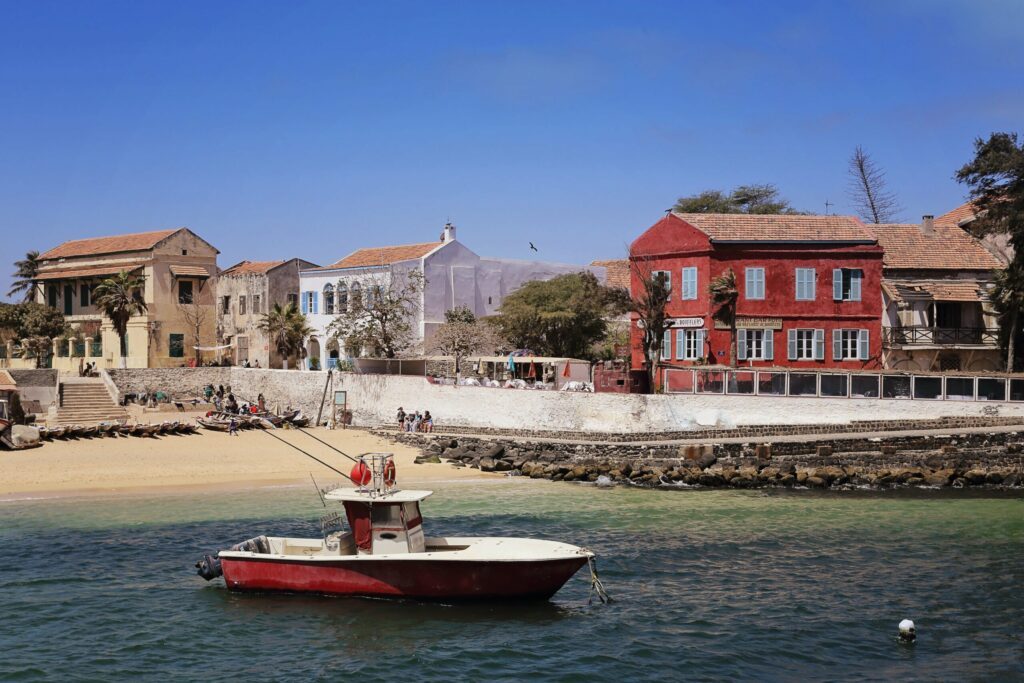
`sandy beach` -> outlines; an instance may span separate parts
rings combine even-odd
[[[311,472],[321,484],[340,479],[337,474],[260,430],[243,431],[236,436],[203,430],[193,435],[173,435],[156,438],[126,437],[46,442],[42,447],[16,452],[0,451],[0,495],[7,497],[44,493],[84,494],[147,489],[158,487],[230,487],[253,484],[308,482]],[[389,452],[395,455],[399,484],[405,486],[423,482],[496,476],[468,468],[459,469],[447,464],[413,464],[417,450],[401,444],[392,443],[360,430],[336,430],[316,429],[311,431],[318,438],[351,455],[369,452]],[[292,430],[277,430],[272,433],[344,472],[350,470],[351,462],[304,433]]]

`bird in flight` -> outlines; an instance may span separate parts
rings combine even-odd
[[[531,242],[530,241],[529,244],[530,249],[536,252],[538,252],[539,251],[535,245]]]

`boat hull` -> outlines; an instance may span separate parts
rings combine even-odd
[[[308,561],[280,557],[222,558],[221,563],[227,588],[237,591],[271,591],[302,592],[342,596],[405,598],[433,600],[549,599],[586,563],[587,557],[581,556],[530,561],[466,560],[403,560],[372,559],[325,561]]]

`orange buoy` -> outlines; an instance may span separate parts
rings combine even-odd
[[[386,486],[391,487],[395,485],[396,479],[396,468],[393,459],[389,458],[386,463],[383,472],[383,478]]]
[[[360,460],[353,467],[349,475],[352,482],[359,486],[364,486],[370,483],[372,478],[372,474],[369,468],[364,461]]]

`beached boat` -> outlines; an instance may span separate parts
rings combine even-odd
[[[323,518],[324,538],[292,538],[261,535],[197,562],[198,573],[209,581],[223,574],[226,586],[233,591],[284,591],[346,596],[408,598],[451,601],[489,599],[548,599],[595,555],[587,549],[555,541],[498,537],[434,537],[426,535],[419,505],[433,492],[421,490],[400,490],[395,486],[393,461],[387,454],[366,454],[349,476],[363,486],[336,489],[325,494],[326,500],[342,503],[349,530],[339,530],[341,516],[336,513]]]
[[[226,420],[222,420],[210,418],[196,418],[197,423],[204,428],[213,431],[228,431],[230,427],[230,422]]]

